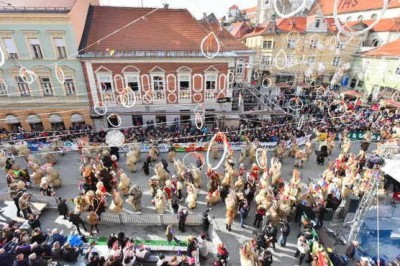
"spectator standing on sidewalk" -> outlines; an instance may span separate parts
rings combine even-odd
[[[185,225],[188,214],[188,212],[187,208],[184,208],[180,209],[178,213],[179,229],[180,232],[185,232]]]
[[[243,229],[245,227],[244,224],[249,212],[249,205],[246,203],[244,203],[240,208],[239,212],[240,214],[240,225]]]
[[[290,225],[288,221],[286,220],[281,220],[281,222],[280,222],[282,226],[280,229],[280,235],[278,239],[278,243],[283,247],[287,246],[286,245],[287,239],[290,233]]]

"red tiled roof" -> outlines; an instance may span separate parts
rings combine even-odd
[[[0,7],[10,7],[23,8],[21,7],[32,8],[71,8],[77,0],[52,0],[54,1],[46,0],[6,0],[4,1],[0,1]],[[9,2],[12,5],[8,5]]]
[[[388,43],[379,47],[375,49],[364,53],[363,55],[368,56],[385,56],[400,57],[400,39],[398,39],[398,40]]]
[[[378,32],[395,31],[399,31],[400,29],[400,19],[384,18],[379,21],[372,29],[373,31]],[[358,24],[362,23],[366,25],[366,26],[370,26],[375,20],[364,20],[362,21],[353,21],[346,23],[347,26],[352,27]]]
[[[373,10],[378,10],[382,9],[383,4],[383,0],[339,0],[338,9],[338,13],[348,13],[364,11]],[[312,9],[310,13],[313,14],[318,10],[322,10],[323,15],[333,15],[333,0],[317,0],[314,4]],[[389,0],[388,8],[396,8],[400,7],[400,1],[396,0]]]
[[[232,5],[229,9],[230,10],[234,9],[238,9],[240,8],[236,5]]]
[[[257,12],[257,7],[253,7],[249,8],[242,10],[247,14]]]
[[[110,48],[116,51],[200,51],[200,45],[202,40],[209,32],[206,27],[202,26],[186,9],[166,9],[162,8],[155,11],[155,8],[141,8],[121,7],[99,6],[91,6],[85,31],[85,35],[81,44],[81,48],[94,43],[95,44],[85,49],[84,52],[103,52]],[[227,32],[222,36],[226,39],[221,47],[221,51],[229,51],[239,48],[243,48],[240,42],[236,40]],[[138,21],[114,34],[110,37],[96,43],[100,39],[109,34],[135,20],[139,19]],[[152,14],[146,15],[153,10]]]
[[[224,51],[234,51],[245,50],[249,50],[247,46],[246,46],[239,40],[234,38],[225,28],[221,27],[219,23],[217,22],[213,23],[209,23],[202,21],[200,21],[201,25],[208,31],[211,31],[215,33],[217,37],[221,44],[221,50]]]
[[[266,29],[267,31],[268,23],[267,25],[261,26],[256,26],[253,30],[253,31],[243,36],[243,38],[254,37],[254,36],[258,36],[266,34]]]
[[[229,31],[231,35],[237,39],[241,39],[244,35],[248,33],[249,30],[251,30],[251,27],[245,22],[236,22],[231,25],[231,29]]]
[[[276,23],[279,30],[285,32],[289,32],[293,30],[295,30],[299,32],[305,32],[306,28],[306,17],[291,17],[293,18],[281,19],[277,19]]]

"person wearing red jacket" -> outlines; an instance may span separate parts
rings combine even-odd
[[[266,211],[264,207],[263,206],[259,206],[256,211],[255,220],[253,225],[258,228],[260,227],[264,214],[265,216]]]

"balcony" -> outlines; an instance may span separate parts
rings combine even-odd
[[[179,103],[190,103],[192,102],[192,98],[191,91],[189,90],[179,90],[179,99],[178,97]]]
[[[206,89],[204,94],[205,96],[205,101],[209,101],[207,102],[213,101],[215,100],[215,96],[214,91],[216,90],[212,89]]]
[[[153,104],[166,104],[166,95],[164,90],[160,91],[153,91],[152,97],[153,101]]]

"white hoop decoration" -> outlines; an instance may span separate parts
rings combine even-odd
[[[260,71],[257,69],[256,69],[253,74],[253,78],[254,80],[258,80],[260,77]]]
[[[311,85],[312,85],[312,83],[316,80],[311,77],[305,77],[304,80],[306,84]]]
[[[275,67],[280,70],[284,70],[282,69],[286,68],[288,59],[286,52],[282,49],[280,49],[280,50],[277,54],[275,58]],[[284,64],[283,66],[279,66],[278,63],[278,59],[280,55],[282,55],[284,59]]]
[[[121,118],[118,114],[114,113],[112,113],[106,117],[108,123],[113,127],[120,127],[122,123],[122,119]],[[117,124],[113,124],[111,121],[112,116],[113,117],[116,117],[117,119]]]
[[[37,76],[33,71],[29,70],[24,67],[21,67],[19,72],[20,76],[23,80],[25,82],[28,84],[31,84],[36,80]],[[28,78],[29,76],[29,80]]]
[[[113,79],[116,92],[120,93],[124,93],[126,89],[126,87],[124,85],[125,82],[124,77],[120,76],[122,75],[116,74],[118,75],[115,75]],[[118,85],[118,81],[120,81],[122,85],[122,87],[119,87]]]
[[[299,120],[297,126],[297,130],[300,130],[302,127],[304,123],[304,115],[302,115]]]
[[[329,104],[328,109],[328,115],[332,118],[342,118],[347,112],[347,105],[343,105],[343,103],[337,100],[333,101],[333,102]],[[344,110],[338,110],[344,112],[339,116],[337,116],[331,112],[333,104],[334,105],[340,105],[346,109]],[[336,107],[335,110],[337,109]]]
[[[93,111],[94,109],[94,112],[100,116],[102,116],[106,114],[108,110],[107,106],[106,106],[99,102],[97,102],[94,106]]]
[[[205,57],[211,59],[217,56],[220,50],[220,43],[217,37],[214,32],[210,32],[207,36],[204,37],[200,44],[201,52]],[[215,52],[211,52],[210,49],[211,49],[213,40],[215,40],[217,47],[217,48]],[[206,51],[203,46],[204,46],[205,42],[207,42],[207,47]]]
[[[213,170],[217,170],[221,165],[228,153],[228,145],[225,134],[221,132],[219,132],[215,134],[210,141],[207,149],[206,158],[207,165]],[[215,167],[212,167],[212,165],[209,160],[211,147],[213,142],[215,142],[216,137],[219,137],[217,136],[221,136],[223,141],[224,149],[224,151],[222,157],[218,163]]]
[[[205,108],[204,104],[199,104],[195,107],[194,112],[195,116],[196,114],[200,114],[200,116],[204,116],[206,111]]]
[[[398,91],[393,93],[391,99],[393,100],[391,101],[399,102],[400,100],[400,92]]]
[[[266,169],[268,165],[267,150],[264,148],[258,147],[256,150],[255,156],[256,162],[259,168],[264,170]],[[261,151],[261,155],[264,162],[264,164],[262,164],[260,163],[259,154]]]
[[[203,95],[200,93],[197,92],[193,94],[193,101],[197,103],[202,103],[203,101]],[[199,99],[196,99],[197,96],[199,96]]]
[[[265,89],[269,88],[272,84],[272,82],[271,78],[267,77],[268,78],[264,78],[261,84],[264,89]],[[266,82],[267,80],[267,84]]]
[[[195,124],[197,129],[201,130],[203,128],[204,124],[203,118],[201,114],[200,113],[196,113],[195,116]]]
[[[296,111],[298,111],[302,109],[304,105],[303,101],[298,97],[295,97],[291,99],[290,98],[288,106],[291,110]]]
[[[174,103],[176,102],[177,98],[175,94],[171,93],[169,93],[167,97],[169,101],[169,102]],[[171,96],[173,96],[174,97],[172,101],[170,97]]]
[[[124,93],[119,95],[121,100],[121,104],[125,107],[127,108],[131,108],[136,105],[137,100],[136,95],[133,90],[129,87],[126,87]]]
[[[0,47],[0,67],[4,65],[5,63],[5,54],[1,46]]]
[[[375,21],[370,25],[366,28],[359,31],[355,31],[351,32],[346,31],[339,20],[338,15],[338,6],[339,2],[338,0],[334,0],[333,8],[333,12],[335,24],[339,32],[341,32],[347,36],[352,36],[352,37],[361,35],[367,32],[376,26],[379,22],[383,16],[388,6],[389,2],[389,0],[383,0],[383,5],[382,10],[378,15]]]
[[[336,38],[338,42],[343,43],[340,45],[345,46],[352,40],[354,36],[349,36],[345,35],[340,31],[338,31],[336,35]],[[342,34],[344,35],[346,39],[344,40],[342,40],[341,35]],[[350,29],[348,26],[344,26],[346,27]],[[336,50],[336,47],[335,48]]]
[[[108,131],[106,135],[105,141],[108,146],[115,147],[120,147],[124,144],[125,140],[124,134],[118,130],[114,129],[109,131]]]
[[[60,66],[56,65],[55,66],[55,75],[57,80],[60,84],[64,84],[65,82],[65,76],[64,72]]]
[[[288,18],[292,17],[303,10],[306,6],[306,0],[302,0],[302,3],[297,9],[290,13],[286,14],[282,14],[278,9],[277,2],[279,0],[273,0],[273,7],[277,15],[281,17],[282,18]]]
[[[325,93],[325,88],[321,86],[317,88],[316,91],[316,95],[321,96]]]

